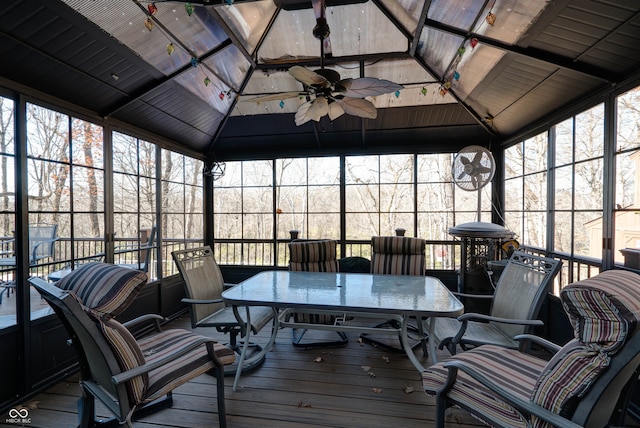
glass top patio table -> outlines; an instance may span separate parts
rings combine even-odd
[[[350,313],[396,315],[402,317],[401,329],[389,331],[399,335],[406,353],[418,371],[425,370],[408,344],[407,331],[407,322],[410,317],[416,317],[420,327],[424,318],[437,317],[454,317],[462,314],[465,309],[462,304],[436,277],[383,275],[357,273],[295,272],[285,271],[263,271],[223,292],[222,297],[226,303],[235,306],[269,306],[288,310],[297,309],[307,311],[320,310]],[[336,325],[323,327],[346,331],[368,328]],[[432,361],[436,362],[435,343],[429,340],[429,355]],[[431,335],[434,323],[430,322],[429,328]],[[234,384],[235,391],[239,373]],[[281,325],[290,326],[281,321]]]
[[[463,305],[437,278],[416,276],[380,275],[356,273],[328,273],[276,271],[264,271],[223,292],[222,297],[229,304],[242,306],[247,305],[273,306],[287,308],[320,309],[427,317],[436,316],[457,316],[463,313]]]

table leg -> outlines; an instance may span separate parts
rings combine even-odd
[[[435,327],[436,318],[432,317],[428,319],[429,325],[428,331],[429,337],[429,356],[433,364],[438,363],[437,358],[436,350]]]
[[[273,319],[272,332],[268,343],[264,346],[260,352],[250,358],[245,360],[247,350],[249,346],[251,330],[250,307],[245,305],[246,316],[245,323],[245,334],[241,352],[240,354],[232,388],[234,392],[237,390],[237,385],[239,381],[244,364],[248,365],[262,358],[269,350],[275,341],[279,327],[277,309],[273,307]]]
[[[417,358],[412,348],[409,343],[408,338],[407,327],[409,320],[412,317],[407,316],[403,316],[402,321],[400,335],[401,340],[403,347],[407,355],[412,363],[419,373],[422,373],[425,369],[421,362]],[[418,317],[418,324],[423,321]]]

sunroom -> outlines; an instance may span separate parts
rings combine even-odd
[[[5,413],[73,375],[78,366],[73,350],[65,345],[66,332],[27,280],[32,275],[52,281],[91,260],[136,267],[147,272],[149,280],[122,320],[153,312],[177,321],[187,313],[182,282],[171,252],[210,244],[227,283],[239,283],[261,271],[287,269],[292,238],[337,240],[337,256],[371,258],[371,237],[401,234],[426,240],[425,269],[454,291],[475,278],[459,273],[467,267],[467,238],[451,231],[464,224],[498,225],[508,231],[515,244],[528,251],[564,262],[541,314],[546,325],[538,333],[559,344],[572,337],[557,295],[564,286],[614,268],[640,272],[639,176],[640,114],[640,8],[634,1],[396,0],[262,0],[210,1],[20,0],[0,7],[0,250],[0,358],[5,375],[0,391],[0,410]],[[456,163],[476,157],[473,150],[490,153],[485,182],[469,182]],[[359,83],[382,85],[380,92],[356,96],[340,87]],[[315,88],[295,66],[322,77],[334,70],[340,77]],[[50,245],[33,248],[34,235],[47,232]],[[327,24],[329,34],[313,34],[319,22]],[[505,256],[499,248],[488,260]],[[344,111],[334,117],[336,104]]]

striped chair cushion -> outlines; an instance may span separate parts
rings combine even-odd
[[[459,354],[449,358],[460,361],[481,372],[494,382],[510,393],[523,399],[528,400],[535,383],[545,365],[546,361],[514,350],[492,345],[487,345]],[[464,409],[476,409],[485,416],[481,421],[489,425],[503,427],[530,427],[524,415],[502,400],[496,398],[494,394],[460,370],[455,383],[447,395],[450,399]],[[430,367],[422,373],[422,383],[426,394],[435,394],[437,390],[443,386],[447,378],[448,370],[442,366],[445,360]]]
[[[318,240],[314,241],[294,241],[289,243],[290,256],[289,271],[315,272],[339,272],[339,263],[337,259],[337,241],[333,240]],[[323,324],[334,324],[335,320],[335,316],[330,314],[320,314],[294,313],[293,316],[296,322]]]
[[[149,372],[149,385],[145,402],[152,401],[166,394],[180,385],[202,374],[207,372],[215,367],[213,360],[208,353],[206,346],[202,345],[193,352],[188,353],[170,363]],[[148,364],[163,358],[179,349],[186,347],[201,337],[189,331],[180,329],[171,329],[142,339],[138,342]],[[231,349],[219,343],[214,343],[214,355],[222,365],[232,364],[235,360],[235,354]]]
[[[377,236],[372,238],[372,249],[371,272],[375,274],[416,275],[422,276],[426,274],[425,269],[425,252],[426,242],[419,238],[392,236]]]
[[[609,365],[610,356],[619,350],[630,335],[636,329],[640,315],[640,275],[631,272],[619,270],[604,271],[597,276],[566,286],[561,293],[561,300],[574,329],[575,340],[564,346],[546,366],[536,384],[531,397],[532,401],[556,413],[571,417],[579,399],[603,370]],[[549,424],[533,417],[533,428],[550,428]]]
[[[120,368],[123,372],[137,367],[145,363],[145,357],[137,342],[128,329],[114,319],[99,318],[99,314],[93,313],[93,317],[97,322],[110,345],[118,361]],[[143,374],[132,379],[126,382],[126,387],[131,401],[131,405],[135,405],[142,402],[146,394],[147,387],[149,383],[149,378],[147,374]]]
[[[140,271],[98,262],[93,262],[82,265],[60,280],[55,284],[61,289],[71,291],[80,298],[84,306],[101,313],[114,317],[121,313],[130,305],[147,281],[147,274]]]
[[[628,271],[616,270],[610,270],[603,272],[596,276],[570,285],[564,288],[561,293],[562,302],[574,329],[574,336],[585,344],[593,344],[607,351],[612,351],[621,347],[628,334],[635,330],[640,319],[640,275]]]
[[[294,271],[323,272],[339,272],[339,266],[337,258],[337,242],[334,240],[318,240],[316,241],[295,241],[289,243],[290,255],[290,259],[289,270]]]

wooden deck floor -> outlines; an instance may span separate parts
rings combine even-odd
[[[280,330],[276,343],[262,367],[242,376],[237,393],[231,390],[232,378],[226,377],[226,401],[228,426],[233,428],[250,427],[365,427],[370,428],[409,427],[430,427],[434,425],[434,400],[422,391],[418,373],[405,355],[391,352],[365,344],[361,344],[354,335],[350,336],[350,342],[346,347],[306,350],[293,348],[289,329]],[[218,425],[215,396],[215,380],[204,374],[174,391],[174,403],[172,408],[160,411],[135,422],[135,428],[176,427],[214,427]],[[56,385],[23,405],[30,408],[31,428],[74,427],[76,423],[79,388],[75,378]],[[484,426],[461,410],[451,410],[448,414],[449,426],[462,428]],[[188,327],[188,318],[184,317],[171,323],[169,327]],[[212,329],[199,329],[199,333],[225,339]],[[267,342],[264,332],[256,340]],[[98,409],[100,415],[108,416],[106,411]],[[336,334],[329,332],[312,332],[319,334]]]

